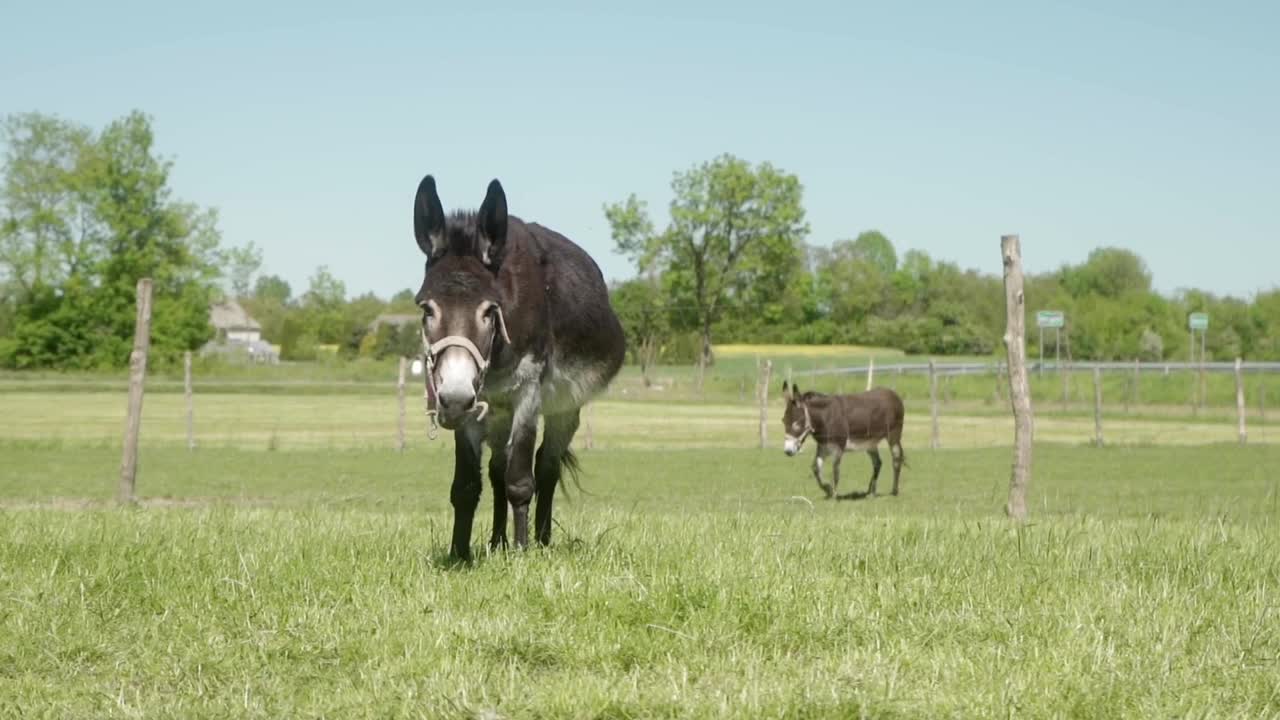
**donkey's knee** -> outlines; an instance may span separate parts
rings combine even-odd
[[[505,479],[505,488],[507,500],[511,505],[516,507],[528,505],[535,493],[535,483],[533,474],[528,472],[520,473],[513,473],[509,467]]]

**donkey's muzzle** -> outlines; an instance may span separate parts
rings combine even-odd
[[[476,408],[477,398],[475,392],[464,388],[457,391],[451,388],[451,392],[440,391],[436,399],[436,410],[441,426],[447,429],[453,429]]]

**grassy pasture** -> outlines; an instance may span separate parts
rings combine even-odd
[[[1010,427],[1001,405],[958,396],[943,407],[941,451],[927,450],[928,414],[910,410],[902,497],[824,503],[808,471],[812,450],[789,460],[778,450],[781,405],[774,397],[768,450],[754,449],[758,411],[747,402],[637,401],[618,392],[592,408],[595,449],[582,452],[584,489],[558,500],[555,545],[521,554],[480,554],[472,567],[447,562],[452,438],[426,441],[419,404],[409,397],[410,450],[394,453],[395,400],[381,395],[198,393],[198,451],[185,450],[181,395],[153,392],[145,403],[138,509],[112,506],[125,401],[121,393],[5,391],[0,397],[0,717],[1157,717],[1280,717],[1280,447],[1266,442],[1270,426],[1252,426],[1250,447],[1237,448],[1229,415],[1187,416],[1147,407],[1107,420],[1108,448],[1089,448],[1093,417],[1077,411],[1039,418],[1029,527],[1013,528],[999,514],[1008,481]],[[865,455],[848,455],[841,489],[864,489],[870,469]],[[478,548],[490,528],[487,487],[473,538]]]

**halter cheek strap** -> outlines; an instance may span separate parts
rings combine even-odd
[[[804,412],[805,426],[797,444],[797,451],[801,447],[809,435],[813,433],[814,429],[811,422],[810,412],[807,404],[802,404],[801,406]]]

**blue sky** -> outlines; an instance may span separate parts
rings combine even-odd
[[[421,260],[411,232],[412,193],[424,172],[436,175],[446,208],[477,206],[491,177],[503,181],[513,214],[557,228],[592,252],[609,279],[631,275],[627,261],[613,254],[601,206],[635,191],[664,223],[671,174],[724,152],[777,165],[800,176],[815,245],[875,227],[906,248],[998,273],[1000,233],[1021,233],[1028,270],[1039,271],[1082,260],[1096,245],[1120,245],[1143,255],[1163,292],[1190,285],[1243,297],[1280,281],[1280,3],[1095,2],[880,3],[647,2],[606,9],[608,3],[315,3],[11,2],[0,28],[0,113],[40,110],[99,127],[137,107],[153,116],[160,151],[176,160],[172,181],[177,197],[218,208],[226,243],[254,242],[264,250],[266,271],[282,274],[300,292],[317,265],[327,265],[355,292],[389,293],[419,284]]]

